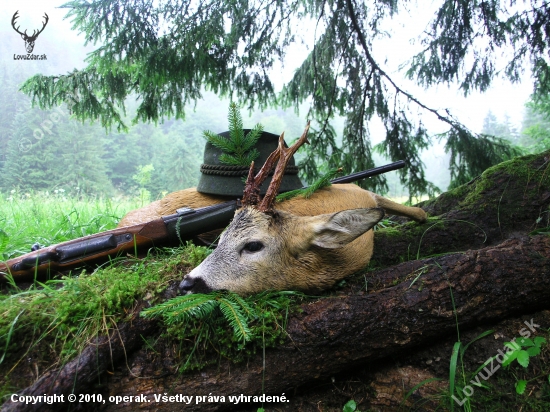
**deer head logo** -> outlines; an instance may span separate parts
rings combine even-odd
[[[31,36],[27,35],[27,29],[23,32],[19,31],[19,26],[16,28],[15,24],[18,17],[18,11],[16,11],[12,18],[12,26],[17,33],[21,35],[21,36],[25,42],[25,46],[28,54],[32,53],[34,48],[35,42],[38,36],[44,29],[48,23],[49,19],[48,15],[44,12],[45,23],[44,21],[43,26],[38,32],[34,30]]]

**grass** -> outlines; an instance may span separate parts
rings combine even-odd
[[[25,290],[14,288],[4,289],[0,297],[0,395],[11,392],[28,383],[22,380],[31,358],[34,365],[47,368],[64,363],[80,351],[95,336],[109,333],[117,322],[127,317],[133,304],[141,297],[164,288],[168,280],[177,273],[172,267],[182,262],[182,256],[176,255],[159,260],[151,258],[96,270],[93,276],[79,276],[38,283]],[[36,243],[46,246],[114,228],[122,216],[128,211],[139,207],[139,200],[111,199],[96,197],[67,197],[61,190],[54,193],[21,193],[13,190],[10,194],[0,193],[0,260],[4,260],[29,252],[32,245]],[[196,263],[196,259],[190,255],[188,265]]]
[[[33,244],[38,243],[43,246],[47,246],[91,234],[115,228],[121,217],[129,211],[140,207],[140,199],[113,199],[91,196],[75,198],[65,196],[63,192],[51,193],[44,192],[30,193],[24,193],[13,191],[8,194],[0,193],[0,259],[5,260],[29,252]]]
[[[0,404],[12,393],[32,383],[32,376],[59,367],[77,356],[95,337],[110,335],[118,324],[136,316],[136,305],[143,300],[155,304],[164,300],[160,296],[170,284],[181,279],[189,269],[198,265],[210,252],[207,248],[195,246],[189,243],[183,247],[151,251],[146,258],[117,260],[88,274],[74,273],[66,277],[33,284],[30,288],[22,290],[12,285],[5,287],[0,295]],[[172,322],[173,310],[160,313],[164,326],[155,340],[145,342],[147,349],[155,351],[157,341],[168,342],[175,348],[174,359],[179,362],[179,371],[185,371],[200,368],[223,356],[237,362],[260,350],[277,345],[286,337],[285,327],[292,303],[301,299],[301,294],[265,292],[243,300],[237,297],[225,296],[205,297],[207,301],[214,298],[217,306],[208,316],[192,316],[181,321]],[[139,207],[139,201],[115,201],[93,197],[76,199],[67,197],[60,193],[48,194],[44,193],[26,194],[15,193],[0,195],[0,259],[7,259],[29,251],[32,244],[37,242],[45,246],[113,228],[127,211]],[[170,309],[171,304],[181,305],[181,298],[164,303]],[[231,312],[238,308],[246,309],[245,317]],[[240,327],[241,334],[234,333]]]
[[[11,393],[32,383],[29,379],[29,370],[32,365],[37,372],[56,368],[73,359],[96,337],[109,335],[123,322],[136,316],[136,305],[143,300],[154,300],[172,281],[181,279],[182,273],[197,263],[197,259],[207,255],[202,248],[190,244],[184,247],[150,253],[146,258],[129,260],[98,269],[90,274],[67,277],[36,284],[25,290],[11,289],[0,294],[0,403]]]
[[[199,264],[208,254],[207,249],[189,245],[153,254],[144,259],[129,260],[97,270],[90,276],[77,276],[35,285],[27,290],[12,290],[0,295],[0,405],[6,396],[31,383],[35,367],[36,373],[57,367],[75,357],[94,337],[109,334],[115,328],[117,323],[128,319],[137,301],[144,299],[158,303],[160,294],[172,280],[179,280],[188,269]],[[0,195],[0,260],[28,252],[33,243],[48,245],[114,228],[122,215],[140,206],[140,200],[111,200],[92,197],[75,199],[66,197],[63,193],[14,193]],[[246,318],[249,338],[236,335],[223,316],[190,319],[186,322],[170,322],[167,317],[161,338],[172,343],[174,359],[179,360],[179,371],[199,368],[222,357],[241,361],[257,351],[279,344],[286,336],[284,331],[289,314],[301,296],[276,295],[265,293],[246,299],[247,304],[254,308],[253,316]],[[541,410],[550,392],[550,380],[545,362],[538,363],[540,356],[533,356],[533,367],[538,367],[537,372],[513,365],[490,380],[487,385],[495,386],[494,390],[481,389],[461,407],[456,406],[456,410],[486,410],[485,405],[496,404],[509,392],[515,393],[514,383],[526,381],[527,395],[515,394],[516,406],[531,404],[533,410]],[[451,387],[444,407],[453,407],[451,396],[459,394],[477,372],[469,373],[464,363],[466,350],[470,346],[458,342],[451,358],[454,362],[449,369]],[[535,400],[527,393],[533,388],[542,392],[542,400]],[[156,351],[156,340],[144,342],[151,351]]]

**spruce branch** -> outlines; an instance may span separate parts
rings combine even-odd
[[[214,314],[216,309],[219,309],[221,313],[232,328],[236,339],[245,342],[250,341],[252,334],[249,325],[249,321],[256,319],[258,316],[256,312],[244,299],[232,292],[214,292],[209,294],[191,294],[174,298],[150,308],[145,309],[141,312],[141,316],[147,318],[162,318],[166,325],[173,325],[177,323],[186,323],[196,320],[207,320]]]
[[[232,300],[228,298],[223,297],[218,300],[218,303],[220,310],[229,324],[231,325],[233,329],[234,335],[237,339],[245,342],[251,340],[251,333],[246,317],[242,312],[238,305]]]
[[[229,139],[222,137],[208,130],[203,132],[203,137],[214,146],[222,150],[222,154],[219,158],[220,162],[228,165],[241,166],[249,166],[259,155],[259,151],[253,147],[257,142],[263,131],[263,125],[257,124],[245,136],[243,128],[243,123],[239,108],[233,101],[229,107],[228,119],[229,123]]]
[[[331,186],[331,182],[336,176],[338,174],[342,172],[342,168],[335,168],[330,170],[308,187],[294,190],[279,194],[276,198],[276,202],[280,202],[291,199],[298,196],[301,196],[307,199],[317,191],[323,188]]]
[[[451,118],[444,116],[434,109],[427,106],[414,97],[412,94],[399,87],[393,80],[377,63],[372,56],[361,28],[359,25],[357,17],[352,0],[346,0],[347,5],[353,29],[357,35],[362,48],[368,61],[373,69],[375,70],[391,84],[397,93],[403,95],[420,107],[435,115],[440,120],[450,125],[454,129],[466,130],[466,128],[455,120]]]
[[[144,309],[141,316],[148,318],[162,317],[168,325],[178,323],[187,322],[194,318],[199,318],[203,319],[209,316],[217,306],[217,302],[211,295],[203,294],[191,294],[193,295],[180,296],[150,308]]]

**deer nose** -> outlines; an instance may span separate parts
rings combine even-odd
[[[179,286],[179,291],[181,295],[184,295],[189,293],[193,288],[195,284],[195,279],[189,276],[186,276],[182,281]]]

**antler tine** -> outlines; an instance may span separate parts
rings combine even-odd
[[[39,30],[33,30],[33,35],[29,37],[32,39],[36,39],[40,33],[44,30],[48,23],[49,19],[47,13],[44,13],[43,19],[44,17],[45,19],[45,21],[43,23],[43,27]]]
[[[37,36],[44,30],[49,21],[49,17],[48,17],[47,13],[44,13],[45,23],[44,21],[43,26],[41,30],[40,29],[36,35]]]
[[[258,208],[262,212],[269,212],[272,208],[280,187],[285,170],[287,165],[294,154],[304,143],[308,143],[307,136],[310,125],[309,120],[305,129],[301,136],[295,144],[288,148],[284,148],[284,132],[279,139],[279,145],[277,150],[280,154],[279,161],[274,172],[272,180],[268,189]]]
[[[20,32],[19,29],[20,26],[16,28],[15,26],[17,18],[19,17],[18,15],[18,11],[16,11],[13,16],[12,19],[12,26],[17,33],[21,35],[26,35],[26,31],[25,29],[25,33]]]
[[[271,153],[258,173],[254,177],[254,162],[252,162],[249,171],[243,194],[242,204],[250,206],[257,205],[260,201],[260,187],[271,171],[275,163],[279,160],[280,154],[280,144],[276,150]],[[284,136],[284,131],[279,139],[279,142]]]

